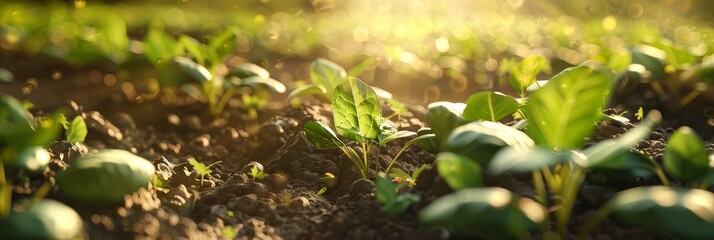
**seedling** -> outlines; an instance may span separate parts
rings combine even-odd
[[[417,133],[405,131],[396,131],[393,126],[381,118],[381,108],[376,94],[373,89],[359,79],[349,78],[335,88],[333,98],[333,120],[339,135],[361,144],[361,156],[352,148],[343,143],[329,127],[323,123],[311,121],[306,123],[304,128],[309,140],[318,147],[327,148],[340,148],[355,165],[363,178],[368,178],[371,164],[369,153],[374,143],[380,146],[397,139],[412,136]],[[405,144],[399,152],[393,159],[385,171],[389,171],[392,165],[406,148],[419,139],[415,138]],[[374,166],[376,172],[379,172],[379,166],[375,161]],[[419,138],[423,139],[433,137],[433,135],[426,135]]]
[[[319,196],[320,195],[324,194],[327,190],[327,188],[325,187],[323,187],[315,194]]]
[[[195,158],[191,157],[188,160],[189,163],[200,176],[201,178],[200,183],[202,187],[203,185],[205,175],[207,175],[213,172],[214,171],[210,168],[213,166],[222,162],[223,161],[217,161],[207,166],[202,163],[198,162]]]
[[[253,165],[253,166],[248,174],[248,176],[249,174],[252,178],[254,182],[256,178],[257,179],[261,180],[270,175],[266,173],[261,170],[257,165]]]
[[[70,126],[65,127],[65,136],[68,142],[73,143],[83,142],[85,140],[87,133],[87,129],[86,124],[84,120],[81,116],[76,116],[69,125]]]
[[[395,184],[381,176],[377,176],[375,183],[376,187],[376,192],[375,194],[377,199],[382,205],[381,211],[388,215],[395,215],[403,212],[410,206],[420,201],[420,197],[416,195],[409,193],[398,193],[399,187]]]
[[[421,166],[413,171],[411,175],[407,174],[408,173],[401,169],[393,169],[388,175],[398,184],[397,189],[400,189],[405,186],[412,188],[416,185],[417,180],[422,171],[426,169],[429,166],[426,164],[422,164]]]

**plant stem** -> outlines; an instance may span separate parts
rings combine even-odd
[[[0,162],[0,217],[5,218],[9,216],[11,208],[11,201],[12,189],[8,186],[7,185],[7,181],[5,177],[4,166],[2,162]]]
[[[652,159],[648,158],[648,159],[655,167],[655,172],[662,183],[662,184],[666,186],[670,186],[671,184],[665,174],[661,165]]]
[[[220,99],[215,108],[215,111],[218,111],[218,113],[211,112],[212,115],[216,116],[220,114],[227,104],[228,102],[231,98],[236,92],[236,90],[234,89],[228,89],[225,94],[222,95]]]
[[[567,227],[574,203],[581,184],[584,178],[583,170],[577,167],[574,169],[570,169],[567,171],[567,177],[563,179],[563,187],[560,193],[563,199],[562,202],[562,206],[559,210],[556,215],[558,217],[557,222],[557,228],[562,237],[567,237]]]
[[[548,204],[547,194],[543,177],[540,171],[533,171],[532,175],[534,188],[535,188],[538,199],[541,204],[547,208]],[[549,220],[549,214],[544,215],[546,218],[544,222],[544,226],[542,226],[544,231],[547,229],[547,225],[550,221]]]
[[[361,145],[362,147],[363,161],[365,168],[367,168],[364,170],[369,171],[367,170],[366,169],[369,169],[369,163],[367,151],[367,146],[366,142],[362,142]]]
[[[48,181],[44,181],[43,183],[38,189],[33,196],[33,199],[38,200],[44,198],[49,192],[52,188],[52,186],[50,182]]]
[[[385,173],[389,173],[389,171],[393,165],[399,157],[406,149],[407,148],[418,141],[422,139],[430,138],[435,136],[424,135],[419,137],[409,140],[404,146],[403,146],[391,161],[387,168],[386,167]]]

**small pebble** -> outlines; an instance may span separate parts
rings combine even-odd
[[[297,197],[292,199],[289,205],[290,208],[294,210],[300,210],[308,207],[310,204],[308,199],[304,197]]]

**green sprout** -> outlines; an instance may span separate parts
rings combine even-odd
[[[200,176],[201,178],[200,183],[202,187],[203,185],[205,175],[207,175],[213,172],[214,171],[210,168],[213,166],[222,162],[223,161],[217,161],[207,166],[202,163],[198,162],[195,158],[191,157],[188,160],[189,163]]]
[[[259,165],[253,165],[249,173],[247,174],[250,175],[252,178],[254,182],[256,178],[257,179],[261,180],[270,175],[266,173],[257,166]]]

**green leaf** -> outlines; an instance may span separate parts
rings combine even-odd
[[[644,66],[646,70],[651,73],[650,79],[661,79],[664,75],[664,70],[667,63],[667,53],[661,49],[648,45],[635,45],[632,50],[632,64],[638,64]]]
[[[661,122],[661,114],[657,111],[652,111],[647,116],[638,126],[616,139],[612,139],[600,142],[584,150],[583,152],[586,156],[586,160],[582,162],[577,163],[584,167],[588,168],[600,165],[606,164],[610,161],[615,160],[630,151],[630,148],[635,146],[643,139],[649,136],[653,127]]]
[[[17,205],[12,212],[7,218],[0,218],[0,238],[7,239],[73,239],[82,236],[83,221],[77,212],[72,208],[58,201],[50,199],[38,199],[36,200],[26,200]]]
[[[435,134],[434,134],[432,129],[427,127],[422,127],[424,128],[420,128],[417,132],[417,138],[419,138],[415,143],[421,148],[431,153],[438,153],[440,150],[440,144]],[[425,135],[430,135],[434,137],[430,137],[426,138],[420,138],[423,136],[427,136]]]
[[[251,63],[245,63],[232,67],[226,77],[234,76],[240,78],[245,78],[257,76],[257,77],[265,79],[270,77],[269,72],[265,69],[255,64]]]
[[[87,127],[84,120],[81,116],[76,116],[72,121],[65,133],[67,141],[74,144],[75,143],[82,142],[85,140],[87,133]]]
[[[305,122],[304,128],[308,140],[320,148],[333,148],[340,147],[344,145],[339,139],[335,133],[325,124],[321,122],[311,121]]]
[[[419,196],[411,193],[403,193],[398,195],[396,199],[382,206],[381,211],[388,215],[394,215],[399,214],[403,212],[410,206],[419,202],[421,199]]]
[[[364,60],[358,64],[349,69],[348,73],[346,74],[349,76],[357,76],[369,68],[373,68],[376,62],[376,59],[371,57]]]
[[[376,199],[383,205],[395,200],[397,198],[396,185],[387,179],[378,175],[375,180],[375,184],[376,188],[375,195]]]
[[[319,86],[323,86],[327,91],[327,96],[332,97],[334,89],[339,85],[347,78],[347,74],[341,66],[334,62],[322,58],[318,58],[310,64],[310,76],[312,83]]]
[[[629,225],[651,230],[673,234],[679,237],[687,239],[714,239],[714,194],[705,190],[676,188],[661,186],[653,186],[651,187],[638,187],[620,192],[613,197],[608,204],[609,209],[619,220]]]
[[[337,133],[349,139],[359,142],[363,142],[376,139],[380,131],[381,107],[376,94],[367,84],[356,78],[348,78],[335,89],[333,97],[333,117],[335,125],[337,129]]]
[[[628,51],[619,51],[612,54],[607,62],[607,66],[617,72],[619,72],[627,70],[627,68],[632,62],[632,54]]]
[[[565,162],[571,159],[569,155],[552,151],[554,150],[540,148],[536,147],[523,149],[518,149],[514,147],[508,147],[503,149],[494,155],[489,166],[489,171],[497,175],[508,171],[519,172],[530,172],[553,166],[557,164]]]
[[[447,152],[442,152],[437,155],[435,162],[437,170],[442,178],[445,180],[452,189],[457,190],[467,188],[481,187],[482,185],[481,181],[482,177],[481,167],[474,161],[465,156],[459,154]]]
[[[514,99],[499,92],[485,91],[480,92],[470,96],[466,103],[467,105],[463,112],[464,119],[471,121],[479,120],[494,121],[498,121],[514,113],[518,110],[519,106],[518,102]]]
[[[307,84],[296,88],[291,91],[286,98],[287,101],[296,97],[300,97],[306,95],[312,95],[319,99],[320,101],[325,102],[331,102],[331,100],[326,97],[327,95],[327,90],[322,86],[315,85],[311,84]]]
[[[225,57],[233,53],[235,49],[237,42],[237,37],[234,29],[226,29],[226,30],[211,37],[208,41],[208,45],[212,51],[216,53],[217,60],[219,61]]]
[[[192,60],[184,57],[176,57],[172,60],[177,63],[181,70],[188,74],[192,77],[199,83],[203,83],[207,81],[212,81],[213,77],[209,70],[203,66],[198,64]]]
[[[270,78],[263,78],[256,76],[247,77],[243,78],[233,77],[229,78],[229,80],[225,82],[227,88],[236,88],[244,86],[251,87],[252,89],[259,90],[267,89],[273,92],[282,93],[286,92],[286,86],[282,83],[274,79]]]
[[[598,172],[604,172],[609,180],[620,181],[621,177],[634,177],[645,178],[655,174],[655,168],[650,161],[648,156],[638,152],[626,152],[625,154],[615,157],[611,160],[605,161],[601,164],[590,167]]]
[[[599,63],[587,62],[580,66],[569,68],[554,77],[542,88],[532,95],[526,108],[526,117],[530,123],[527,128],[529,134],[538,145],[556,149],[572,149],[582,147],[595,128],[594,122],[601,113],[602,107],[606,105],[613,82],[613,75],[607,70],[601,69]]]
[[[550,68],[548,60],[543,57],[539,55],[535,55],[527,57],[513,67],[509,81],[510,84],[513,88],[519,95],[524,96],[528,87],[534,83],[535,83],[537,74],[544,68],[549,70]]]
[[[439,102],[430,103],[427,108],[426,119],[428,125],[436,135],[438,139],[444,139],[457,127],[469,122],[463,118],[463,114],[466,104],[462,103],[456,103],[441,101]]]
[[[398,115],[401,115],[409,112],[409,111],[406,106],[402,103],[395,99],[387,99],[387,103],[391,110]]]
[[[201,43],[197,40],[187,35],[182,35],[179,39],[179,41],[185,48],[196,60],[198,64],[205,66],[210,66],[216,63],[218,58],[215,52],[211,49]]]
[[[156,169],[151,162],[124,150],[106,149],[91,153],[81,156],[72,162],[70,166],[65,171],[61,172],[57,175],[57,183],[64,196],[83,202],[88,203],[108,204],[120,202],[124,199],[124,195],[133,193],[142,187],[147,187]]]
[[[524,133],[518,130],[497,122],[483,121],[479,121],[466,124],[456,128],[451,133],[442,143],[441,150],[462,154],[484,166],[488,165],[492,157],[501,149],[508,146],[512,146],[520,150],[527,149],[535,145],[533,141]]]
[[[416,133],[415,132],[402,130],[403,131],[398,131],[391,134],[380,140],[379,145],[383,145],[382,146],[388,143],[397,139],[411,137],[416,135]]]
[[[419,213],[419,221],[428,226],[443,226],[458,232],[465,232],[482,231],[500,233],[505,233],[526,238],[528,231],[536,230],[545,219],[548,213],[544,207],[530,199],[516,196],[506,189],[495,188],[483,188],[463,189],[438,198]]]
[[[709,169],[709,163],[708,154],[702,141],[696,133],[690,128],[685,126],[676,130],[669,139],[664,153],[664,157],[663,161],[665,170],[674,176],[684,181],[689,181],[702,179],[706,174]]]
[[[170,59],[183,54],[183,45],[179,43],[171,36],[158,29],[151,29],[147,35],[144,42],[145,48],[145,54],[149,61],[153,64],[157,66],[162,64]]]

